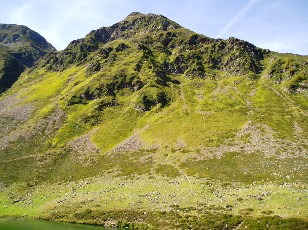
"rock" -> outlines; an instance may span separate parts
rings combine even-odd
[[[258,196],[255,198],[259,201],[262,201],[264,199],[260,196]]]
[[[116,52],[124,51],[125,50],[129,48],[129,46],[124,43],[120,43],[116,48]]]

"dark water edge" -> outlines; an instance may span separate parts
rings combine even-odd
[[[0,230],[99,230],[97,229],[104,230],[116,230],[113,228],[107,228],[100,226],[77,224],[70,223],[56,222],[39,220],[19,219],[10,219],[12,218],[6,219],[8,218],[2,219],[0,217]]]

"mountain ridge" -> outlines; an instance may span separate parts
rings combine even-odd
[[[14,24],[4,24],[0,23],[0,51],[1,49],[0,65],[1,72],[0,79],[0,93],[10,88],[20,75],[26,68],[32,67],[37,60],[43,56],[49,51],[55,50],[55,48],[49,43],[41,35],[25,26],[18,25]]]
[[[92,30],[85,38],[72,41],[64,50],[59,53],[51,54],[45,58],[51,68],[55,71],[58,67],[61,71],[67,65],[77,62],[81,64],[83,60],[87,61],[86,56],[93,51],[98,49],[98,47],[107,42],[111,42],[112,40],[122,38],[121,35],[125,39],[137,33],[134,27],[137,23],[137,31],[139,31],[138,24],[142,24],[144,34],[153,32],[158,33],[164,30],[163,23],[166,26],[172,26],[171,30],[181,29],[190,35],[185,44],[180,44],[182,51],[185,49],[195,49],[192,47],[202,44],[209,44],[208,48],[200,54],[191,54],[192,56],[188,57],[178,56],[176,62],[185,62],[185,65],[193,64],[195,68],[191,71],[197,73],[199,68],[199,74],[203,75],[205,71],[204,66],[208,65],[210,69],[215,69],[231,73],[235,72],[242,75],[250,73],[255,74],[259,74],[263,68],[261,63],[271,52],[267,49],[261,49],[246,41],[231,37],[226,40],[210,38],[190,31],[182,27],[176,23],[161,15],[149,14],[145,15],[137,12],[134,12],[123,20],[109,27],[102,27],[96,30]],[[162,41],[164,52],[168,52],[168,45],[173,39],[170,30],[165,36]],[[172,68],[179,70],[181,74],[187,70],[179,65],[182,63],[171,63],[175,65],[167,70],[172,73]],[[196,62],[191,64],[186,58],[203,59],[205,63]],[[61,67],[58,66],[57,60],[59,60]],[[129,34],[129,31],[133,31],[133,34]],[[299,58],[305,56],[299,55]]]

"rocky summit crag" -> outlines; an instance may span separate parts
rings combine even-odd
[[[122,21],[111,26],[92,31],[84,38],[73,41],[63,51],[57,52],[47,45],[43,50],[52,50],[36,62],[32,68],[26,68],[18,79],[0,98],[0,216],[26,216],[33,218],[144,229],[307,229],[307,185],[308,181],[307,160],[308,133],[307,110],[307,82],[308,56],[272,52],[235,38],[213,39],[186,29],[162,15],[133,13]]]

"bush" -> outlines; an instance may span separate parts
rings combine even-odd
[[[152,88],[147,88],[146,90],[139,94],[139,96],[136,102],[136,107],[144,111],[148,111],[152,109],[154,106],[159,105],[162,107],[164,107],[169,104],[170,99],[168,95],[163,91],[162,90],[157,88],[151,87]]]

